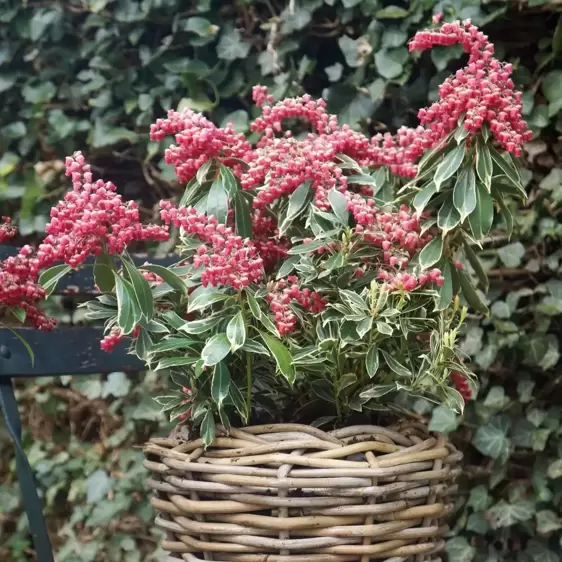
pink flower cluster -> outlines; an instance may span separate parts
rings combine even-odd
[[[150,128],[150,140],[161,141],[167,136],[174,136],[177,144],[169,147],[165,153],[165,161],[173,166],[180,182],[185,183],[194,177],[203,164],[212,159],[216,159],[232,164],[237,168],[236,159],[243,160],[252,149],[244,135],[235,133],[231,125],[219,128],[201,114],[188,109],[181,112],[170,110],[167,119],[159,119]]]
[[[0,310],[5,307],[21,309],[25,311],[25,323],[43,331],[51,330],[55,323],[54,319],[48,317],[40,310],[39,303],[45,299],[45,290],[37,283],[37,273],[29,260],[21,256],[11,256],[0,262]]]
[[[427,233],[422,235],[420,219],[416,214],[412,214],[405,205],[397,211],[392,212],[382,210],[377,207],[372,199],[365,199],[357,194],[350,194],[348,209],[352,214],[357,224],[356,231],[362,233],[365,240],[383,250],[382,261],[394,269],[381,269],[377,277],[393,288],[399,288],[410,291],[429,283],[435,283],[439,286],[443,285],[444,280],[439,269],[423,272],[417,277],[410,273],[398,271],[405,269],[413,256],[417,254],[432,239]]]
[[[289,276],[286,280],[282,279],[273,284],[270,289],[267,296],[267,300],[274,315],[275,322],[280,335],[284,336],[294,331],[296,325],[297,319],[291,309],[291,303],[299,304],[306,312],[319,313],[325,309],[327,303],[318,292],[312,291],[307,288],[301,289],[298,285],[298,278],[295,276]]]
[[[2,216],[4,217],[0,217],[0,244],[14,237],[17,233],[17,229],[11,222],[11,218]]]
[[[73,183],[73,190],[66,193],[63,200],[51,209],[51,220],[46,228],[47,236],[39,246],[36,253],[36,264],[39,269],[61,261],[74,268],[82,263],[91,255],[97,255],[105,249],[111,254],[119,255],[134,240],[168,240],[168,228],[156,225],[143,225],[140,221],[138,206],[133,201],[124,202],[112,183],[101,180],[93,181],[91,170],[81,153],[77,152],[73,157],[66,158],[66,175],[71,176]],[[24,247],[22,251],[23,255],[31,255],[34,251],[29,247]]]
[[[521,144],[532,139],[532,134],[522,116],[522,96],[520,92],[514,92],[514,84],[511,78],[513,68],[511,64],[503,64],[493,57],[495,47],[477,27],[468,20],[463,22],[444,23],[439,29],[418,32],[408,46],[411,51],[429,49],[436,45],[441,46],[460,44],[469,55],[468,65],[446,80],[439,88],[440,100],[419,112],[420,122],[427,127],[426,137],[430,138],[433,144],[439,141],[456,127],[460,118],[464,115],[464,127],[472,134],[478,133],[484,124],[488,123],[494,136],[505,150],[519,157],[521,150]]]
[[[104,249],[113,254],[120,254],[133,240],[165,240],[169,237],[167,228],[156,225],[143,225],[140,221],[138,208],[134,202],[124,202],[112,183],[101,180],[93,182],[91,170],[81,153],[77,152],[66,160],[66,174],[72,177],[73,188],[51,211],[51,221],[46,227],[47,236],[36,250],[27,245],[21,249],[18,256],[9,258],[0,263],[0,305],[22,308],[27,312],[26,321],[41,329],[51,329],[54,325],[54,320],[46,318],[38,307],[38,303],[45,298],[45,293],[38,283],[39,271],[61,261],[74,268],[81,264],[91,255],[97,255]],[[0,230],[3,239],[13,234],[13,229],[6,220],[6,225]]]
[[[260,280],[263,276],[263,260],[259,255],[254,243],[235,234],[232,228],[218,222],[216,218],[199,212],[193,208],[177,208],[169,201],[161,201],[161,217],[166,224],[172,223],[176,226],[184,229],[186,233],[200,239],[203,243],[198,249],[193,259],[193,266],[205,268],[200,279],[204,286],[210,285],[214,286],[221,285],[240,289]]]

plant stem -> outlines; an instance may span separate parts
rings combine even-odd
[[[245,355],[246,363],[246,381],[247,385],[246,398],[246,404],[247,420],[249,423],[251,411],[252,397],[253,376],[252,367],[252,357],[250,353],[246,351]]]

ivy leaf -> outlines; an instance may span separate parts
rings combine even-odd
[[[220,409],[224,401],[229,394],[230,380],[230,375],[228,367],[225,361],[221,361],[215,366],[211,386],[211,397]]]
[[[224,178],[221,174],[212,184],[207,199],[207,216],[214,216],[220,223],[224,224],[226,221],[228,213],[228,195],[225,187]]]
[[[498,249],[497,253],[504,266],[510,268],[515,268],[521,265],[522,260],[526,252],[524,245],[520,242],[515,242]]]
[[[476,549],[470,545],[465,537],[456,537],[447,541],[445,545],[445,550],[447,553],[449,562],[471,562],[476,554]]]
[[[294,383],[296,376],[295,367],[294,369],[293,359],[290,352],[280,340],[262,332],[261,336],[264,342],[267,346],[272,354],[279,370],[291,385]]]
[[[205,365],[210,366],[215,365],[224,359],[231,351],[231,346],[226,334],[216,334],[207,341],[201,353],[201,357],[203,360]]]
[[[433,180],[436,187],[436,191],[439,191],[443,183],[455,174],[463,161],[465,153],[465,147],[464,143],[459,145],[446,155],[442,162],[438,166]]]
[[[462,223],[472,212],[476,206],[476,180],[473,168],[468,166],[459,173],[454,189],[453,196],[454,207],[459,211]]]
[[[468,505],[472,507],[476,511],[481,511],[485,509],[489,506],[490,502],[490,498],[487,487],[483,485],[481,485],[471,488],[469,500],[468,501]]]
[[[242,312],[240,311],[230,320],[227,326],[226,330],[226,334],[231,346],[232,351],[236,351],[238,349],[243,346],[246,339],[246,328],[244,318]]]
[[[487,423],[479,427],[476,431],[473,438],[472,443],[481,453],[494,459],[507,458],[509,454],[510,445],[510,441],[508,437],[509,424],[503,416],[496,416]]]
[[[443,238],[440,236],[434,238],[431,242],[424,247],[420,253],[419,258],[419,264],[421,269],[425,270],[429,268],[438,262],[441,258],[443,251]]]
[[[555,552],[547,547],[544,543],[533,539],[528,542],[525,552],[534,562],[560,562],[560,556]]]
[[[395,54],[394,50],[380,49],[375,55],[375,65],[380,75],[384,78],[391,80],[399,77],[403,71],[403,63],[400,62],[400,57]]]
[[[114,481],[104,470],[98,470],[93,472],[88,476],[86,488],[87,488],[87,504],[96,504],[102,500],[113,486]]]
[[[458,415],[449,407],[440,405],[433,410],[431,419],[428,428],[431,431],[443,433],[448,433],[456,430],[460,422]]]
[[[446,199],[445,201],[439,210],[438,214],[437,223],[438,227],[442,230],[444,235],[448,232],[454,228],[459,224],[461,220],[461,216],[450,199]]]
[[[478,181],[476,188],[476,206],[473,212],[469,215],[468,219],[473,238],[478,241],[485,237],[490,230],[493,222],[494,216],[493,200],[490,194],[482,184]]]
[[[502,499],[487,511],[487,517],[494,529],[498,529],[504,527],[509,527],[523,521],[529,520],[534,515],[534,506],[533,502],[521,500],[511,503]]]
[[[217,47],[217,56],[221,59],[231,61],[238,59],[245,59],[248,55],[251,47],[250,43],[244,41],[239,30],[228,26],[221,34]]]

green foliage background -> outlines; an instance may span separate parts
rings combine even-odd
[[[163,147],[147,141],[148,125],[169,108],[183,105],[208,112],[217,123],[233,120],[243,132],[252,116],[249,91],[256,82],[268,85],[276,98],[305,92],[324,97],[343,122],[374,132],[415,124],[417,109],[436,97],[436,85],[460,64],[458,50],[436,50],[419,58],[409,55],[405,42],[438,11],[482,25],[496,43],[498,58],[515,63],[517,84],[525,91],[525,114],[536,135],[526,152],[524,176],[530,200],[516,211],[520,234],[510,241],[494,233],[482,252],[493,285],[488,298],[492,313],[491,319],[471,318],[462,344],[480,372],[482,384],[478,400],[470,404],[463,419],[421,400],[414,407],[435,430],[450,431],[466,453],[466,473],[460,486],[468,494],[458,501],[457,517],[446,547],[450,562],[560,562],[562,549],[562,406],[560,349],[562,302],[562,155],[562,7],[559,0],[193,0],[78,0],[5,2],[0,12],[0,199],[2,214],[16,216],[24,238],[41,236],[50,206],[66,188],[61,175],[61,158],[81,147],[100,176],[113,181],[128,198],[139,199],[148,218],[157,199],[181,193],[163,159]],[[28,454],[42,488],[59,562],[158,560],[139,447],[151,434],[171,430],[150,397],[164,384],[151,374],[131,376],[113,372],[107,376],[36,379],[18,389]],[[0,425],[0,559],[17,562],[34,559],[20,503],[12,450],[4,428]],[[81,322],[81,313],[62,300],[49,303],[63,323]]]

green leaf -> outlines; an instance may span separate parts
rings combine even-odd
[[[136,299],[133,288],[129,282],[121,277],[116,271],[114,273],[116,288],[116,294],[118,310],[117,319],[117,323],[120,329],[123,334],[128,334],[132,332],[138,319],[135,314],[135,310],[134,310]]]
[[[347,226],[349,219],[349,212],[347,211],[348,199],[345,195],[335,189],[331,189],[328,194],[328,199],[334,213],[341,223],[345,226]]]
[[[547,544],[540,542],[537,540],[528,540],[527,546],[525,550],[525,554],[531,558],[533,562],[560,562],[560,558],[559,554],[552,550],[548,548]]]
[[[115,271],[115,264],[112,256],[106,252],[102,252],[96,257],[93,270],[93,274],[95,283],[101,292],[107,293],[108,292],[112,292],[115,286],[115,279],[114,275]]]
[[[476,511],[481,511],[485,509],[489,506],[490,502],[490,497],[488,493],[488,488],[483,485],[479,485],[470,489],[470,496],[468,501],[468,505]]]
[[[236,233],[244,239],[252,237],[252,224],[249,205],[241,190],[238,190],[234,195],[235,223]]]
[[[166,357],[160,360],[158,364],[154,370],[157,371],[170,368],[194,365],[198,361],[198,357],[177,356],[179,357]]]
[[[478,427],[474,435],[472,442],[475,447],[484,455],[488,456],[494,459],[507,458],[510,447],[510,442],[508,435],[509,425],[502,416],[496,416],[487,423]]]
[[[365,362],[367,373],[370,378],[373,378],[377,372],[379,367],[379,352],[377,347],[373,345],[369,348],[366,357]]]
[[[327,245],[331,241],[328,239],[318,239],[311,242],[294,246],[288,251],[289,254],[294,255],[311,253],[312,252]]]
[[[438,227],[442,230],[443,234],[444,235],[451,230],[457,226],[461,222],[461,217],[459,213],[455,207],[451,199],[446,199],[445,201],[439,210],[438,214],[437,223]]]
[[[229,389],[229,397],[237,411],[245,424],[248,420],[248,413],[246,408],[246,404],[243,396],[240,390],[232,380]]]
[[[560,516],[551,510],[546,509],[540,511],[536,513],[537,527],[537,531],[541,534],[546,534],[558,530],[562,528],[562,520]]]
[[[453,284],[452,267],[450,261],[447,259],[441,269],[444,280],[443,285],[439,289],[439,295],[438,310],[443,310],[450,306],[453,296],[454,291],[453,288]]]
[[[450,408],[446,406],[438,406],[433,410],[431,419],[428,428],[430,431],[434,431],[442,433],[448,433],[456,430],[460,422],[457,414]]]
[[[211,445],[215,438],[215,421],[212,413],[209,409],[206,413],[201,425],[201,435],[205,448]]]
[[[213,287],[206,287],[200,286],[190,295],[187,312],[193,312],[204,309],[214,303],[226,300],[232,297],[221,292]]]
[[[472,235],[477,242],[486,236],[490,230],[494,219],[494,212],[493,201],[491,196],[483,185],[478,182],[476,187],[477,203],[473,212],[469,215],[468,219]]]
[[[279,370],[291,385],[294,383],[296,376],[296,372],[293,364],[293,360],[290,352],[280,340],[267,334],[261,333],[261,336],[264,342],[272,354]]]
[[[169,268],[158,265],[146,264],[142,266],[142,270],[143,269],[154,273],[163,279],[171,288],[181,292],[183,294],[187,294],[187,287],[185,282]]]
[[[464,271],[455,268],[451,268],[453,276],[457,278],[464,297],[469,306],[471,307],[476,311],[486,315],[489,314],[488,306],[483,302],[474,288],[469,278]]]
[[[149,283],[130,260],[124,257],[123,256],[122,262],[130,279],[136,300],[137,305],[142,314],[145,319],[150,320],[154,314],[154,304],[152,292]]]
[[[304,182],[290,195],[288,205],[286,216],[280,228],[280,234],[284,234],[291,225],[293,220],[299,216],[306,208],[306,204],[309,199],[311,182]]]
[[[507,160],[503,158],[501,154],[492,146],[488,144],[488,148],[493,162],[501,171],[512,183],[514,185],[522,188],[521,178],[518,171],[516,167],[511,159]]]
[[[243,346],[246,339],[246,328],[245,324],[244,317],[241,311],[240,311],[230,320],[227,326],[226,331],[227,337],[231,345],[232,352],[238,349]]]
[[[129,394],[131,387],[131,381],[124,372],[113,372],[108,375],[107,380],[103,385],[102,394],[102,398],[105,398],[109,396],[119,397],[123,397]]]
[[[441,258],[443,251],[443,238],[440,236],[434,238],[431,242],[424,247],[420,253],[419,258],[419,264],[421,269],[425,270],[429,268],[438,262]]]
[[[469,543],[465,537],[455,537],[447,541],[445,545],[445,550],[448,556],[449,562],[471,562],[476,554],[476,549],[472,546]]]
[[[248,56],[251,47],[250,43],[244,41],[239,30],[227,26],[221,34],[217,47],[217,56],[221,59],[229,61],[233,61],[237,59],[244,59]]]
[[[375,53],[375,65],[380,75],[384,78],[390,80],[400,77],[403,71],[403,64],[401,61],[401,57],[396,53],[397,49],[382,49]]]
[[[9,327],[6,328],[22,343],[22,344],[26,350],[30,358],[31,364],[31,366],[34,366],[35,356],[34,357],[34,352],[30,345],[29,344],[25,339],[18,331],[13,329]]]
[[[220,409],[224,401],[229,394],[230,382],[230,375],[228,367],[225,361],[220,361],[215,367],[212,380],[211,389],[211,397]]]
[[[493,169],[493,167],[491,155],[487,145],[479,138],[476,145],[476,165],[477,175],[488,191],[490,192]]]
[[[231,351],[231,346],[226,334],[217,334],[208,339],[201,353],[201,357],[203,360],[205,365],[210,366],[215,365],[224,359]]]
[[[412,376],[412,374],[409,369],[408,369],[386,351],[381,348],[381,352],[387,365],[393,372],[402,377],[408,378]]]
[[[219,175],[212,184],[207,199],[207,215],[216,217],[219,222],[223,224],[226,223],[228,212],[228,195],[225,187],[223,175]]]
[[[377,19],[401,19],[407,17],[409,14],[408,10],[394,5],[391,5],[384,8],[380,9],[374,14]]]
[[[52,267],[42,272],[38,279],[39,283],[44,289],[47,296],[51,295],[55,289],[58,283],[58,281],[72,269],[70,266],[63,264]]]
[[[113,487],[114,481],[104,470],[97,470],[88,475],[86,487],[87,491],[87,496],[86,500],[88,504],[94,504],[99,502],[104,499],[108,492]]]
[[[497,253],[504,266],[510,268],[515,268],[520,266],[525,255],[526,251],[525,246],[520,242],[515,242],[498,249]]]
[[[454,188],[453,197],[454,206],[459,211],[462,223],[472,212],[476,206],[476,180],[473,168],[468,166],[463,168],[459,174]]]
[[[442,184],[456,173],[464,158],[466,149],[464,143],[459,145],[449,152],[438,166],[433,180],[436,187],[436,191],[440,191]]]
[[[416,194],[413,201],[413,205],[418,215],[421,215],[427,205],[433,196],[433,195],[437,193],[437,188],[434,182],[432,181],[425,186],[419,191]]]
[[[497,529],[505,527],[510,527],[520,522],[528,520],[533,517],[534,511],[534,506],[533,502],[521,500],[516,502],[510,503],[502,499],[487,511],[487,517],[490,522],[493,529]]]
[[[464,242],[464,253],[479,281],[483,287],[486,292],[489,286],[489,282],[488,277],[484,269],[480,260],[470,245],[469,241],[465,239]]]

